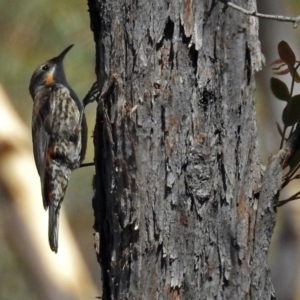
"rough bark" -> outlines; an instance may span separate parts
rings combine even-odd
[[[89,8],[96,46],[96,66],[97,80],[103,96],[98,100],[97,117],[94,135],[96,172],[94,205],[95,215],[95,229],[100,235],[100,250],[98,258],[102,268],[103,299],[273,299],[273,290],[266,261],[266,256],[275,220],[273,200],[281,183],[281,173],[278,161],[273,160],[266,172],[265,181],[261,187],[261,171],[257,145],[257,133],[253,95],[255,86],[253,75],[261,66],[260,46],[257,34],[258,20],[228,8],[218,1],[169,1],[163,0],[153,1],[89,0]],[[241,1],[235,3],[253,10],[255,0]]]

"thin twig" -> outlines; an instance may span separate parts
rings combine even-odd
[[[300,197],[296,196],[296,193],[295,195],[285,200],[280,201],[275,204],[274,207],[279,207],[289,202],[294,201],[300,199]]]
[[[89,163],[82,163],[79,168],[91,166],[94,166],[96,164],[93,162]]]
[[[287,128],[285,124],[284,127],[281,141],[280,146],[279,150],[280,149],[282,149],[285,138],[285,135]]]
[[[297,179],[298,179],[297,176],[299,175],[296,175],[293,179],[292,177],[298,170],[300,166],[299,163],[294,169],[289,171],[286,175],[284,179],[284,181],[281,187],[281,189],[285,188],[292,180]]]
[[[260,18],[271,19],[284,22],[290,22],[294,24],[293,27],[296,28],[297,28],[300,21],[300,15],[296,17],[288,17],[276,15],[271,15],[258,13],[256,10],[250,11],[236,5],[231,2],[224,0],[219,0],[224,3],[228,6],[233,8],[247,15],[248,15]]]
[[[300,178],[300,174],[296,175],[296,176],[289,179],[289,183],[290,182],[294,180],[296,180]],[[284,186],[281,187],[284,188]]]

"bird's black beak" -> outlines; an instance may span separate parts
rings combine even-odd
[[[61,54],[51,60],[54,61],[55,63],[59,63],[62,62],[65,56],[74,45],[73,43],[72,45],[68,46]]]

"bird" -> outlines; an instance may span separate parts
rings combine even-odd
[[[87,125],[83,105],[74,91],[68,83],[65,74],[63,64],[64,57],[74,45],[70,45],[57,56],[46,61],[35,69],[30,81],[29,91],[33,101],[32,126],[32,137],[34,158],[37,170],[40,177],[43,202],[44,209],[49,209],[48,240],[51,250],[57,253],[58,249],[59,214],[71,173],[75,169],[79,168],[85,156],[87,141]]]

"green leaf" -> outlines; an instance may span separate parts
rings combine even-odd
[[[288,88],[285,83],[277,78],[273,77],[272,77],[270,81],[271,89],[275,97],[279,99],[280,100],[289,101],[290,97],[290,96]]]
[[[291,126],[295,124],[299,121],[300,121],[300,95],[297,95],[293,96],[286,106],[283,111],[282,118],[283,122],[285,126]]]
[[[284,41],[281,41],[278,45],[278,52],[280,57],[282,61],[289,65],[294,66],[296,59],[295,55],[293,51],[290,47],[288,43]]]
[[[300,81],[300,77],[297,71],[296,72],[294,78],[295,82],[299,83]]]
[[[288,64],[288,68],[291,75],[295,82],[299,83],[300,81],[300,77],[298,73],[293,66],[289,65]]]

